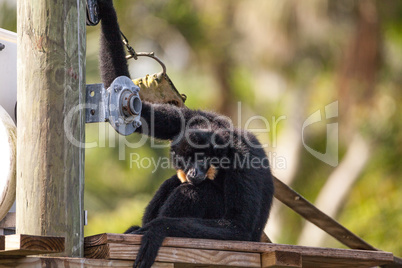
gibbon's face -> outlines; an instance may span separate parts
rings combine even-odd
[[[189,183],[196,185],[202,182],[207,179],[212,180],[214,180],[217,172],[217,168],[202,161],[199,161],[195,162],[188,162],[187,167],[179,168],[177,169],[177,173],[178,177],[182,183],[188,182]]]
[[[209,137],[210,133],[205,132],[196,133],[189,137],[184,138],[172,144],[171,151],[172,158],[174,167],[176,168],[178,177],[183,184],[187,182],[195,185],[201,183],[207,179],[214,180],[217,174],[218,170],[217,166],[212,165],[210,160],[215,157],[217,152],[213,145],[210,141]]]

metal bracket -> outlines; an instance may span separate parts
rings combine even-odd
[[[118,133],[126,136],[132,134],[141,124],[140,118],[142,106],[142,103],[139,94],[140,88],[133,83],[131,79],[125,76],[120,76],[114,80],[110,87],[106,91],[103,84],[90,84],[86,86],[86,104],[85,108],[86,112],[86,123],[109,122]]]
[[[100,20],[99,15],[99,9],[97,0],[87,0],[86,8],[86,12],[87,16],[86,25],[90,26],[94,26],[98,24]]]

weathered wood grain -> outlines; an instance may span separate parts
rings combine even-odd
[[[320,255],[328,255],[330,257],[337,257],[341,256],[348,257],[353,257],[357,256],[363,258],[368,258],[372,257],[381,260],[388,261],[393,259],[393,254],[388,252],[377,251],[357,250],[326,248],[300,246],[280,244],[255,242],[218,240],[183,238],[172,237],[167,237],[163,242],[162,246],[167,247],[219,250],[224,250],[246,252],[258,252],[260,253],[278,251],[284,251],[300,253],[313,256]],[[121,244],[140,245],[142,236],[141,235],[105,233],[97,235],[91,236],[85,238],[85,247],[108,244]]]
[[[72,258],[63,258],[41,257],[10,258],[5,258],[1,255],[0,260],[0,268],[6,267],[27,268],[57,267],[60,268],[80,268],[85,267],[89,268],[106,267],[132,267],[134,261],[118,260],[106,260],[94,259]],[[326,263],[309,262],[307,263],[303,262],[303,267],[339,268],[361,267],[372,267],[372,265],[362,265],[358,263],[347,263],[341,264],[338,260],[334,260],[339,262],[324,264]],[[205,267],[207,266],[212,267],[211,265],[172,263],[165,263],[155,262],[152,267],[157,268],[172,268]],[[213,265],[213,267],[228,267],[229,266]],[[401,266],[393,266],[397,268]]]
[[[18,36],[18,96],[17,119],[18,123],[17,134],[17,177],[16,208],[17,214],[16,225],[17,233],[51,236],[66,236],[66,256],[83,256],[83,213],[84,149],[79,143],[85,141],[85,117],[84,110],[75,110],[78,104],[85,103],[86,0],[21,0],[17,2],[18,22],[17,28]]]
[[[382,265],[380,266],[383,268],[401,268],[402,266],[402,259],[398,257],[395,257],[394,255],[394,262],[390,264]]]
[[[273,251],[275,252],[262,253],[261,256],[262,267],[302,267],[302,255],[299,253],[291,252],[277,251]]]
[[[193,249],[188,248],[161,247],[156,260],[162,262],[168,262],[178,264],[191,264],[195,266],[227,266],[250,267],[319,267],[323,268],[328,267],[371,267],[393,262],[391,257],[385,260],[377,255],[373,256],[367,251],[365,255],[355,250],[351,250],[347,252],[349,254],[334,254],[331,249],[323,249],[319,252],[314,253],[305,251],[298,253],[290,251],[276,250],[264,253],[251,253],[234,251],[220,250]],[[109,244],[89,248],[86,252],[86,258],[126,260],[134,260],[139,249],[140,245],[118,244]]]
[[[65,247],[64,248],[65,241],[64,237],[52,237],[34,236],[15,234],[17,235],[11,235],[3,236],[5,241],[3,250],[0,250],[0,256],[22,256],[38,254],[44,254],[59,253],[64,251]]]
[[[166,247],[161,247],[158,254],[156,261],[161,262],[179,263],[203,265],[219,265],[230,266],[253,267],[260,267],[261,263],[260,254],[258,253],[239,252],[231,251],[214,250],[202,249],[182,248]],[[140,245],[114,244],[107,244],[89,248],[85,250],[86,258],[108,259],[129,260],[134,260],[138,252]]]
[[[236,241],[227,241],[203,239],[177,238],[169,237],[163,241],[163,247],[186,248],[194,249],[243,252],[258,253],[268,253],[278,251],[283,252],[301,254],[304,265],[316,264],[317,261],[325,267],[333,262],[338,265],[344,265],[344,263],[369,264],[372,266],[383,264],[392,263],[393,257],[392,253],[377,251],[357,250],[322,248],[267,243]],[[123,251],[127,254],[131,252],[136,251],[141,242],[141,235],[109,234],[102,234],[85,238],[85,242],[86,252],[97,252],[99,255],[85,255],[88,257],[107,258],[111,258],[109,245],[119,244],[119,249]],[[98,249],[92,249],[97,245],[102,247]]]
[[[101,259],[110,259],[110,251],[109,246],[108,244],[104,244],[102,245],[89,247],[85,247],[84,251],[84,255],[86,258]]]
[[[46,267],[69,268],[81,268],[85,267],[89,268],[108,267],[128,268],[132,268],[134,261],[104,260],[89,259],[77,258],[63,258],[41,257],[26,257],[24,258],[11,258],[7,259],[3,258],[0,258],[0,268],[6,267],[8,268],[12,267],[19,268],[41,268]],[[156,268],[174,268],[174,264],[170,263],[159,263],[157,262],[151,267]]]
[[[231,241],[179,238],[167,238],[156,259],[155,267],[167,268],[202,267],[208,266],[221,267],[320,267],[324,268],[343,267],[370,267],[393,262],[393,254],[385,252],[305,247],[251,242]],[[0,267],[83,267],[113,267],[131,267],[140,247],[141,236],[136,235],[104,234],[91,237],[85,241],[89,242],[98,241],[98,246],[94,243],[88,243],[85,252],[87,257],[96,258],[104,258],[103,260],[89,259],[57,258],[41,258],[37,259],[27,258],[23,260],[7,260],[3,258],[12,256],[1,254]],[[10,250],[16,248],[28,250],[32,253],[34,249],[55,248],[50,242],[51,238],[32,237],[21,235],[6,236],[6,248]],[[107,243],[112,240],[120,240],[126,243]],[[38,243],[43,243],[43,239],[48,239],[44,246],[39,246]]]

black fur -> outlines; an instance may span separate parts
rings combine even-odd
[[[116,77],[120,76],[125,76],[130,77],[126,58],[119,27],[115,10],[113,6],[113,0],[99,0],[99,11],[101,22],[100,49],[100,68],[102,81],[107,89]]]
[[[151,128],[145,128],[146,124],[139,130],[158,138],[172,140],[172,158],[176,168],[186,171],[194,165],[195,153],[201,158],[209,159],[216,157],[220,159],[227,158],[229,165],[219,167],[214,181],[206,179],[199,184],[183,183],[175,175],[163,183],[146,209],[143,219],[143,227],[133,231],[129,229],[126,233],[143,234],[142,244],[134,267],[151,267],[163,240],[167,236],[232,240],[259,241],[270,211],[274,188],[266,154],[262,148],[258,148],[259,142],[253,135],[245,131],[230,129],[230,122],[215,114],[202,111],[195,111],[184,108],[179,108],[169,105],[152,105],[144,102],[143,109],[143,119]],[[246,163],[261,163],[250,167],[237,168],[233,165],[243,162],[247,158]],[[199,149],[189,145],[189,139],[193,145],[209,145]],[[190,164],[186,167],[183,163],[190,159]],[[184,133],[192,133],[187,136],[177,137]],[[231,139],[231,144],[224,145]],[[200,120],[192,120],[199,116]],[[181,126],[183,119],[184,127]]]
[[[150,267],[153,263],[164,238],[168,236],[230,240],[259,241],[268,218],[274,191],[272,177],[265,152],[262,148],[258,148],[259,143],[255,136],[248,132],[231,128],[230,120],[213,113],[176,107],[168,104],[154,104],[143,102],[142,111],[142,126],[136,131],[159,139],[172,140],[171,152],[174,165],[185,173],[189,181],[182,183],[176,175],[165,181],[161,186],[147,207],[142,222],[142,227],[134,226],[128,229],[125,233],[143,234],[142,243],[134,265],[141,268]],[[99,5],[102,20],[101,55],[101,66],[102,80],[107,87],[119,75],[128,75],[128,70],[119,34],[117,20],[111,0],[102,0]],[[228,159],[229,165],[216,165],[216,173],[213,181],[202,176],[211,165],[214,158],[219,159]],[[236,167],[235,163],[240,164],[246,158],[248,164],[260,162],[255,166]],[[196,162],[196,154],[206,161]],[[195,174],[193,170],[198,170],[200,174]]]
[[[147,128],[139,130],[158,138],[172,140],[171,153],[175,167],[186,172],[194,166],[195,154],[206,162],[215,157],[219,159],[228,158],[227,165],[217,166],[217,173],[214,180],[206,179],[199,183],[181,183],[176,174],[163,183],[146,209],[143,219],[143,227],[135,230],[129,230],[125,233],[143,234],[142,244],[134,267],[150,267],[154,261],[164,238],[168,236],[230,240],[259,241],[270,211],[274,188],[266,154],[262,148],[256,148],[259,144],[257,139],[251,134],[241,130],[231,129],[229,121],[215,114],[202,111],[195,111],[185,108],[179,108],[169,105],[152,105],[144,102],[143,109],[145,123],[155,128],[154,133]],[[253,166],[235,167],[241,163],[258,163]],[[186,123],[181,127],[181,120]],[[192,120],[198,116],[200,120]],[[177,137],[184,133],[189,134]],[[201,148],[197,145],[206,145]]]

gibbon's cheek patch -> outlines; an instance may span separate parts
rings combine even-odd
[[[183,183],[187,182],[187,177],[184,171],[180,169],[178,170],[177,171],[177,175],[180,181]]]
[[[207,174],[207,178],[211,180],[214,180],[216,176],[217,172],[217,170],[215,166],[211,165],[208,170],[206,174]]]

